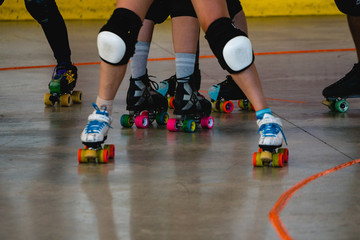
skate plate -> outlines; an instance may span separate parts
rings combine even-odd
[[[177,118],[170,118],[167,123],[167,128],[169,131],[176,132],[181,131],[181,130],[185,132],[192,133],[196,131],[199,127],[199,125],[204,129],[211,129],[214,125],[214,118],[211,116],[203,116],[201,117],[197,115],[186,115],[184,116],[180,116]]]
[[[82,100],[82,91],[71,91],[73,92],[63,94],[53,93],[46,93],[44,96],[44,104],[47,106],[53,106],[57,103],[64,107],[70,107],[73,103],[80,104],[81,104]]]
[[[289,156],[289,152],[287,148],[280,148],[272,150],[271,152],[263,149],[259,148],[258,152],[254,152],[253,155],[253,166],[256,167],[262,167],[266,166],[271,167],[282,167],[287,163],[288,163]]]
[[[120,122],[121,126],[125,127],[126,128],[130,128],[132,127],[134,123],[137,128],[147,128],[155,119],[159,126],[167,124],[169,117],[168,113],[165,111],[166,112],[149,111],[146,110],[142,111],[131,111],[130,114],[123,114],[121,117]]]
[[[345,99],[350,98],[360,98],[360,95],[350,95],[352,96],[334,97],[329,97],[322,101],[322,104],[326,106],[333,112],[337,112],[344,113],[348,111],[350,105],[348,101]]]
[[[78,162],[81,163],[108,163],[110,159],[114,159],[115,155],[115,148],[113,144],[105,144],[103,148],[102,148],[100,144],[99,146],[95,148],[90,148],[86,144],[84,149],[79,149],[78,152]]]

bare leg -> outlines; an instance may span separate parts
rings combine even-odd
[[[101,60],[100,67],[100,73],[98,95],[99,97],[105,100],[113,100],[116,94],[125,74],[127,65],[116,66],[108,64]],[[141,19],[143,21],[147,11],[149,7],[153,0],[132,0],[130,1],[118,0],[116,7],[119,8],[126,8],[131,10],[137,14]]]
[[[172,24],[173,30],[172,32],[174,49],[175,53],[191,53],[195,54],[196,52],[199,35],[199,24],[198,19],[193,17],[188,16],[185,16],[181,17],[176,17],[172,19]]]
[[[255,111],[257,111],[268,108],[268,105],[265,99],[259,77],[256,68],[253,63],[249,68],[239,73],[231,75],[234,80],[238,85],[244,92],[254,107]],[[220,0],[209,1],[205,0],[192,0],[193,5],[195,9],[200,22],[202,29],[206,32],[211,23],[218,19],[222,17],[230,17],[227,10],[226,1]],[[206,14],[210,12],[213,14]]]

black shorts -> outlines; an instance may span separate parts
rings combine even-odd
[[[339,10],[344,13],[348,15],[355,16],[360,16],[360,4],[358,0],[335,0],[335,2]]]
[[[168,17],[170,14],[171,18],[182,16],[186,16],[197,17],[194,9],[192,5],[191,0],[155,0],[151,6],[150,7],[145,18],[146,19],[154,21],[157,24],[164,22]]]
[[[191,0],[155,0],[152,5],[151,5],[145,18],[153,21],[157,24],[164,22],[170,14],[171,18],[182,16],[186,16],[197,17],[194,9],[192,5]],[[242,10],[242,7],[239,0],[227,0],[227,3],[229,11],[230,17],[233,18],[236,14]]]

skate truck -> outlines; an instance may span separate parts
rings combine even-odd
[[[229,74],[224,81],[218,84],[213,85],[209,88],[208,93],[211,99],[212,105],[212,109],[214,112],[218,112],[231,113],[234,108],[234,103],[230,100],[238,100],[238,105],[241,110],[254,111],[254,108],[243,92],[234,81]]]

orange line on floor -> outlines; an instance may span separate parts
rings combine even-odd
[[[255,55],[272,55],[291,54],[310,53],[331,52],[353,51],[355,51],[355,48],[350,48],[346,49],[333,49],[313,50],[309,50],[291,51],[287,51],[269,52],[255,53]],[[31,69],[44,68],[52,68],[56,66],[54,65],[41,65],[39,66],[32,66],[14,67],[0,68],[0,71],[13,70]],[[147,60],[149,61],[166,61],[173,60],[176,58],[172,57],[168,57],[170,58],[151,58]],[[89,62],[85,63],[78,63],[74,64],[77,66],[90,65],[96,65],[101,63],[99,62]],[[200,59],[209,58],[215,58],[215,56],[213,55],[203,55],[205,56],[200,56]]]
[[[286,228],[285,224],[281,220],[279,216],[280,213],[285,207],[295,192],[307,185],[309,183],[321,177],[335,172],[347,167],[360,163],[360,158],[337,166],[333,168],[324,171],[311,176],[299,182],[292,187],[281,195],[281,196],[273,207],[269,214],[269,219],[271,223],[275,229],[280,239],[287,240],[293,239]]]

